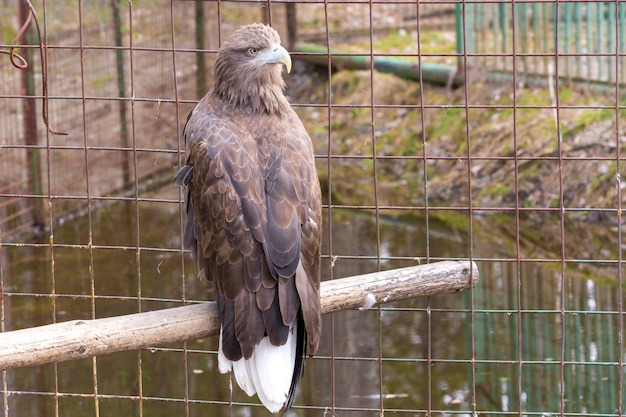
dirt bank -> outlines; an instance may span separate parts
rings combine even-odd
[[[511,82],[493,83],[478,81],[454,91],[428,85],[420,92],[419,84],[376,72],[372,81],[370,71],[341,71],[333,75],[330,91],[334,107],[328,112],[324,107],[301,107],[298,111],[313,139],[318,154],[333,156],[330,165],[321,159],[319,168],[323,184],[330,184],[332,203],[350,205],[377,205],[390,208],[383,215],[421,217],[425,210],[402,210],[406,207],[422,208],[428,202],[429,214],[464,232],[470,231],[466,210],[436,209],[453,207],[466,208],[471,204],[474,238],[502,239],[502,243],[514,248],[516,229],[520,229],[521,257],[554,259],[617,260],[618,189],[624,190],[617,171],[617,153],[626,138],[616,128],[615,93],[577,90],[567,87],[561,88],[558,95],[546,88],[520,87],[515,91]],[[326,74],[317,74],[301,83],[297,75],[289,90],[294,103],[327,103],[329,88],[323,80]],[[595,274],[607,275],[607,268],[593,263],[575,268]],[[562,225],[565,229],[563,246]]]

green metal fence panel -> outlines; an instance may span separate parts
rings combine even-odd
[[[623,55],[626,50],[626,4],[622,2],[589,2],[579,1],[547,3],[530,1],[517,3],[472,3],[456,5],[458,52],[462,55],[467,47],[467,67],[478,66],[493,71],[516,72],[521,75],[542,76],[557,76],[566,81],[585,81],[607,83],[623,83],[626,79]]]

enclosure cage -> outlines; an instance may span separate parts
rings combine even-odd
[[[212,301],[212,284],[198,277],[189,253],[182,246],[184,207],[182,190],[171,181],[186,157],[181,131],[189,112],[213,84],[213,66],[219,46],[238,26],[261,21],[277,29],[294,62],[291,74],[285,74],[286,95],[312,137],[323,196],[322,281],[415,265],[452,260],[475,262],[481,270],[475,286],[463,292],[378,305],[364,311],[346,311],[325,315],[319,353],[309,359],[290,416],[551,416],[620,416],[624,414],[623,200],[624,122],[623,88],[626,74],[626,1],[492,0],[262,0],[254,1],[112,0],[105,2],[27,0],[6,0],[0,3],[0,321],[2,332],[74,320],[91,320]],[[261,416],[270,414],[217,369],[217,339],[211,337],[77,360],[7,369],[1,375],[3,416]]]

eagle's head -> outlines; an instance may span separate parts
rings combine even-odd
[[[256,112],[266,112],[272,114],[279,114],[287,103],[283,93],[285,84],[281,74],[284,65],[288,73],[291,69],[291,59],[289,53],[280,43],[280,37],[277,31],[266,25],[254,23],[238,29],[225,41],[219,51],[215,65],[215,93],[223,100],[232,105]]]

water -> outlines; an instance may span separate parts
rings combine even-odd
[[[343,312],[324,317],[324,331],[318,357],[309,360],[295,404],[314,407],[292,409],[291,416],[321,416],[334,403],[337,416],[380,416],[381,398],[386,415],[425,415],[428,408],[436,415],[471,415],[473,394],[479,415],[504,415],[522,410],[525,415],[548,415],[562,412],[585,415],[617,413],[620,393],[618,290],[615,280],[570,275],[562,282],[559,263],[524,262],[519,269],[514,261],[480,262],[481,280],[474,291],[385,305],[381,310]],[[93,249],[89,250],[89,218],[71,219],[54,229],[55,248],[6,245],[2,247],[2,278],[5,292],[4,323],[6,331],[60,321],[112,316],[181,305],[181,300],[204,300],[210,298],[210,284],[197,278],[191,261],[180,254],[179,205],[156,201],[113,205],[94,211],[91,221]],[[228,401],[258,403],[235,388],[229,392],[229,377],[217,373],[215,337],[181,344],[76,361],[6,371],[5,416],[91,416],[98,410],[99,416],[229,416]],[[427,232],[422,221],[404,222],[381,219],[377,237],[375,217],[336,209],[332,221],[333,274],[335,278],[412,265],[425,256],[427,235],[431,258],[467,258],[470,243],[467,235],[431,221]],[[474,257],[481,259],[516,259],[505,245],[474,235]],[[263,408],[233,406],[232,416],[268,416]],[[330,264],[327,258],[322,266],[327,279]],[[381,260],[379,266],[376,247],[379,238]],[[53,290],[57,297],[41,296]],[[327,237],[324,252],[329,253]]]

